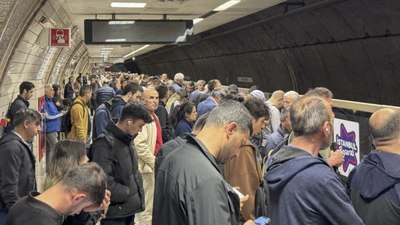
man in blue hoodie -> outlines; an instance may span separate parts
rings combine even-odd
[[[319,97],[311,96],[301,98],[294,102],[290,109],[290,118],[294,135],[292,142],[289,146],[283,146],[281,150],[272,156],[271,160],[271,164],[267,167],[266,178],[269,195],[268,204],[272,224],[276,225],[333,224],[340,225],[347,224],[358,225],[363,223],[354,210],[343,186],[337,176],[325,160],[318,157],[319,150],[330,146],[332,140],[334,115],[328,102]]]
[[[400,127],[400,111],[392,109],[385,108],[377,111],[370,117],[369,122],[370,129],[376,149],[371,152],[351,173],[349,177],[349,182],[351,189],[351,198],[355,209],[359,216],[362,218],[366,225],[387,225],[400,224]]]

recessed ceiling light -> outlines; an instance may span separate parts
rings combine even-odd
[[[123,8],[144,8],[146,5],[146,3],[127,2],[111,2],[110,5],[110,7]]]
[[[136,22],[134,21],[109,21],[108,24],[111,25],[122,25],[129,24],[133,24]]]
[[[241,1],[239,0],[231,0],[219,6],[212,11],[222,11],[227,9],[234,5],[238,4]]]
[[[127,40],[123,38],[119,38],[121,39],[106,39],[105,42],[124,42]]]
[[[140,48],[136,50],[135,50],[128,54],[122,57],[125,58],[126,58],[140,51],[141,51],[146,48],[150,46],[151,45],[145,45]]]

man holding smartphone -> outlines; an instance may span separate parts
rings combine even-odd
[[[240,201],[238,196],[233,189],[224,179],[219,168],[219,164],[223,164],[239,155],[240,149],[246,142],[252,129],[252,123],[251,116],[248,111],[242,104],[229,100],[214,108],[210,113],[204,127],[195,137],[191,135],[187,136],[187,142],[169,154],[163,161],[158,170],[155,187],[152,224],[175,225],[210,224],[239,225]],[[251,220],[245,224],[254,224]]]

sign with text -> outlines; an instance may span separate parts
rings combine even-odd
[[[70,47],[71,41],[71,29],[69,28],[51,28],[50,31],[50,46],[53,47]]]
[[[359,164],[360,160],[360,152],[359,133],[360,135],[359,128],[359,124],[356,122],[349,121],[335,118],[334,123],[334,141],[336,144],[338,149],[342,151],[344,155],[344,161],[342,165],[338,169],[339,173],[347,178],[352,169]]]

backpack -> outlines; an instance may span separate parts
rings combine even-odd
[[[61,132],[65,132],[67,134],[71,131],[72,127],[71,114],[71,110],[74,105],[78,104],[84,107],[84,105],[80,102],[74,102],[71,106],[66,114],[62,117],[61,128]]]
[[[95,111],[93,119],[93,123],[92,138],[93,140],[98,137],[101,133],[97,134],[96,122],[99,122],[97,121],[96,120],[96,115],[101,112],[105,112],[107,116],[107,118],[105,121],[101,121],[107,124],[103,127],[106,127],[108,122],[108,121],[112,120],[114,123],[114,121],[111,114],[112,105],[112,101],[106,101],[98,107]]]

